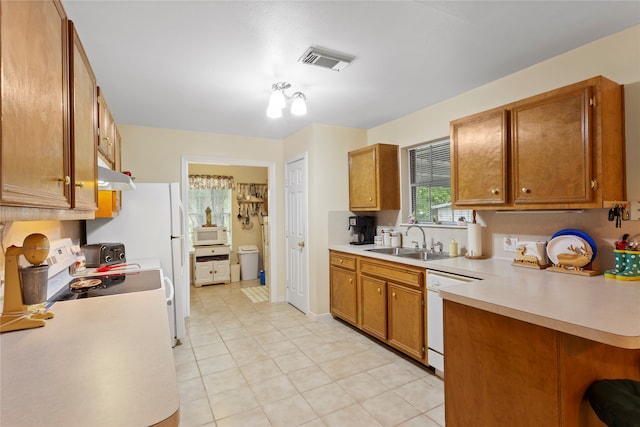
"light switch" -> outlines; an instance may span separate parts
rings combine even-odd
[[[631,201],[630,204],[630,220],[640,220],[640,201]]]

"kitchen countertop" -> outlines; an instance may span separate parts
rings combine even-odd
[[[168,425],[178,425],[179,396],[172,351],[168,341],[169,331],[164,287],[155,290],[56,303],[50,310],[56,315],[42,328],[0,334],[0,418],[2,425],[15,426],[51,425],[78,426],[149,426],[166,421]]]
[[[428,269],[482,279],[482,281],[452,286],[440,291],[442,298],[573,335],[621,348],[640,349],[640,281],[632,282],[607,279],[602,275],[586,277],[510,265],[511,260],[493,258],[481,260],[474,260],[458,257],[441,260],[422,261],[369,252],[373,245],[354,246],[350,245],[334,245],[329,249],[422,267]]]

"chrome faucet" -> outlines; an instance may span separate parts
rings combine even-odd
[[[425,233],[422,227],[418,227],[420,226],[413,224],[415,225],[410,225],[405,232],[405,236],[408,236],[408,231],[412,228],[416,227],[417,228],[420,230],[423,236],[422,247],[422,249],[426,251],[427,250],[426,237]]]

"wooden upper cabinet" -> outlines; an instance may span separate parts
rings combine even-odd
[[[349,188],[350,210],[359,211],[400,210],[400,197],[398,155],[398,145],[376,144],[349,153]]]
[[[98,125],[98,134],[99,138],[97,147],[99,152],[103,157],[107,164],[113,169],[115,169],[116,154],[115,153],[115,145],[116,135],[115,122],[100,88],[98,88],[98,114],[99,118]]]
[[[452,166],[452,187],[454,206],[479,209],[558,209],[603,208],[606,201],[622,201],[626,198],[623,122],[623,86],[600,76],[516,102],[491,111],[451,122]],[[500,174],[504,192],[496,185]]]
[[[589,203],[595,198],[595,193],[591,188],[591,180],[596,178],[593,172],[592,109],[589,102],[593,100],[591,86],[556,91],[542,99],[516,106],[511,111],[513,188],[514,204]]]
[[[480,205],[501,206],[507,203],[508,187],[508,163],[508,112],[500,108],[454,121],[450,123],[451,141],[451,179],[453,203],[459,206],[473,206]]]
[[[1,148],[0,205],[10,206],[37,207],[68,209],[71,205],[71,175],[68,115],[68,33],[67,18],[60,1],[40,1],[36,2],[2,1],[0,5],[0,28],[1,110],[2,120],[0,143]]]
[[[74,209],[87,210],[97,210],[97,204],[97,92],[96,79],[88,59],[72,22],[69,21],[70,90],[71,146],[73,165],[71,180],[73,191],[72,204]]]

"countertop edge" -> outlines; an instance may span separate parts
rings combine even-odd
[[[483,310],[489,312],[529,323],[539,326],[576,336],[604,344],[627,349],[640,349],[640,336],[626,336],[610,332],[599,330],[589,327],[563,321],[558,319],[554,319],[533,313],[463,296],[443,289],[439,293],[444,300],[458,303]]]

